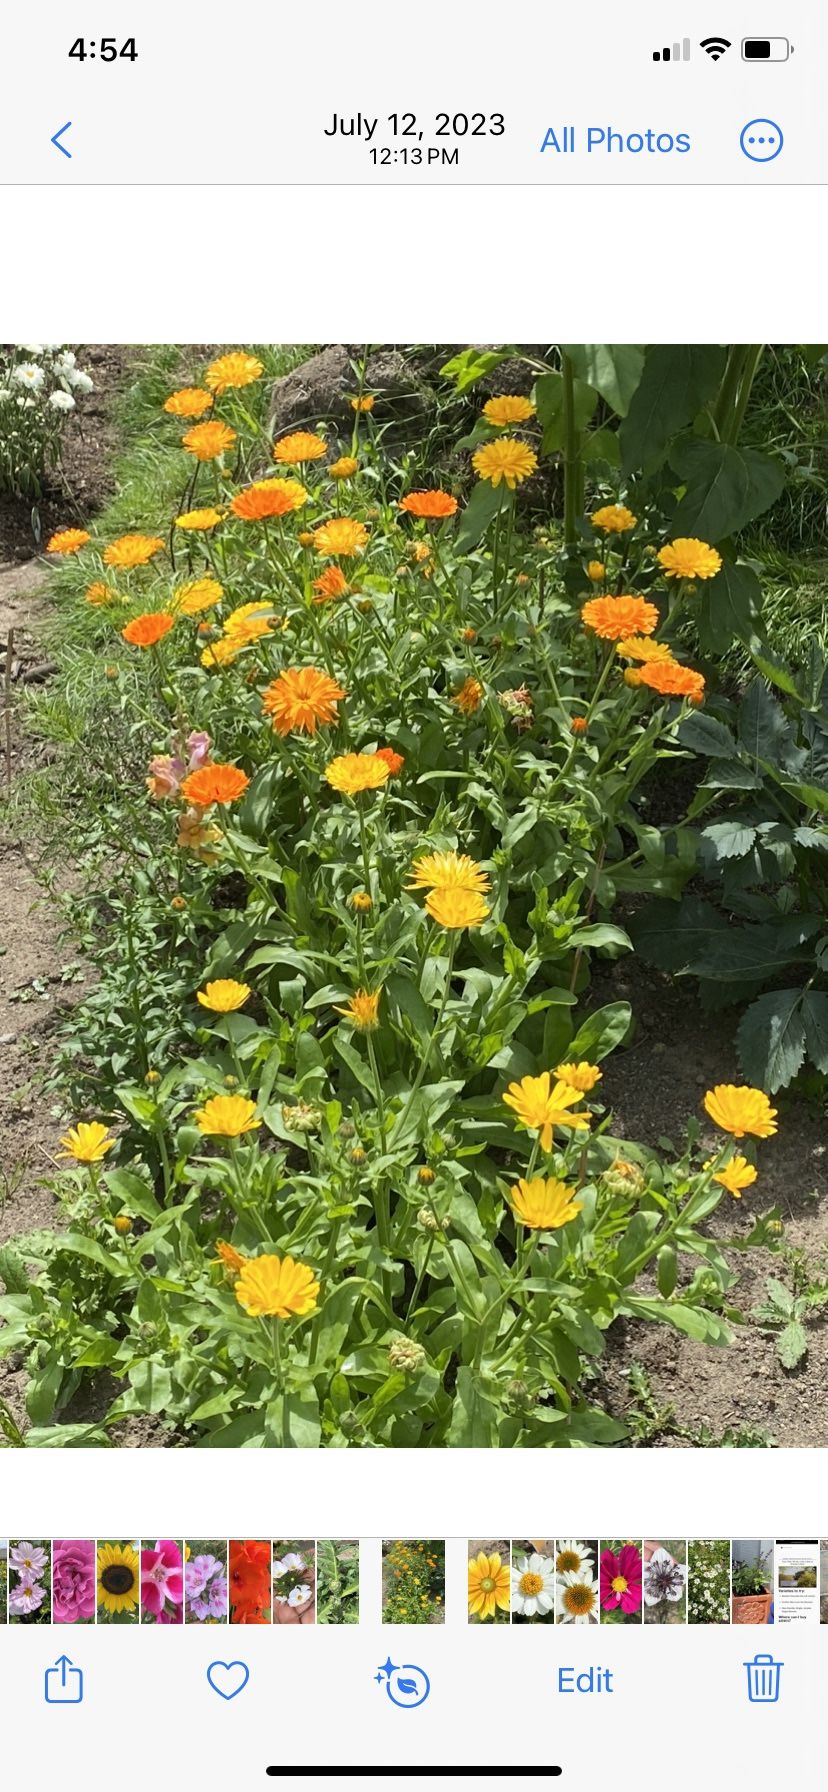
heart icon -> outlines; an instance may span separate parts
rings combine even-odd
[[[228,1701],[236,1697],[247,1685],[250,1675],[249,1667],[244,1662],[236,1660],[231,1662],[215,1661],[209,1664],[207,1671],[207,1679],[210,1686],[219,1696]]]

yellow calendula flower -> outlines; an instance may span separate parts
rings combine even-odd
[[[483,406],[483,415],[490,424],[500,427],[525,422],[535,415],[535,404],[526,397],[517,395],[501,395],[490,398]]]
[[[476,1557],[470,1559],[468,1565],[468,1612],[483,1622],[493,1619],[498,1608],[506,1612],[510,1611],[510,1575],[508,1565],[497,1552],[487,1554],[481,1551]]]
[[[224,595],[223,586],[211,576],[187,583],[171,596],[169,607],[173,613],[192,617],[200,614],[220,602]]]
[[[479,477],[497,488],[503,481],[511,491],[532,475],[537,467],[537,457],[528,445],[516,438],[502,437],[481,446],[472,457],[472,464]]]
[[[596,560],[592,560],[587,563],[586,571],[590,581],[597,584],[604,581],[606,574],[606,568],[603,562]]]
[[[363,889],[352,892],[348,899],[349,904],[356,913],[369,913],[373,907],[373,899],[369,892]]]
[[[357,473],[359,464],[357,458],[350,456],[341,456],[329,466],[328,470],[331,477],[338,480],[345,480],[351,478]]]
[[[478,892],[459,887],[449,888],[429,889],[425,905],[426,911],[437,924],[448,931],[457,931],[482,925],[489,915],[490,909]]]
[[[237,432],[222,422],[215,420],[197,424],[182,437],[182,447],[200,462],[207,462],[218,458],[230,449],[237,438]]]
[[[757,1181],[758,1171],[743,1155],[735,1154],[729,1161],[713,1174],[712,1180],[722,1186],[735,1198],[740,1198],[743,1190]],[[714,1160],[709,1160],[704,1164],[704,1169],[710,1169]]]
[[[608,534],[625,532],[633,529],[638,521],[637,517],[625,506],[618,504],[614,504],[601,507],[592,513],[591,519],[595,527],[601,531]]]
[[[277,463],[287,465],[299,465],[324,458],[328,449],[325,440],[314,432],[298,431],[285,436],[275,443],[273,449],[273,458]]]
[[[512,1083],[502,1097],[503,1102],[515,1112],[519,1123],[531,1131],[538,1130],[542,1149],[547,1153],[552,1149],[553,1128],[584,1130],[590,1126],[590,1114],[584,1110],[572,1111],[580,1093],[558,1079],[553,1084],[550,1072],[546,1071],[537,1076],[526,1076],[519,1081]]]
[[[248,1098],[237,1095],[220,1095],[209,1098],[201,1109],[196,1110],[194,1118],[199,1130],[205,1135],[235,1138],[258,1128],[262,1123],[256,1115],[256,1103]]]
[[[281,1319],[306,1316],[315,1310],[321,1286],[309,1267],[288,1256],[281,1258],[275,1254],[265,1254],[245,1261],[234,1287],[236,1299],[251,1317],[273,1317]]]
[[[374,410],[375,402],[375,397],[371,395],[361,395],[350,399],[351,408],[357,413],[362,413],[367,414]]]
[[[414,861],[411,872],[412,881],[405,887],[409,890],[460,889],[480,893],[488,891],[490,887],[489,877],[480,865],[469,856],[452,851],[439,851],[422,856]]]
[[[361,554],[368,541],[368,531],[362,523],[351,518],[341,517],[331,519],[313,531],[313,543],[317,553],[325,557],[341,557],[350,558]]]
[[[201,507],[183,514],[176,518],[176,527],[188,531],[196,532],[213,530],[223,519],[223,513],[215,507]]]
[[[524,1227],[536,1230],[557,1230],[582,1211],[583,1204],[574,1198],[575,1192],[572,1188],[556,1178],[534,1177],[530,1180],[520,1179],[510,1193],[510,1201],[516,1217]]]
[[[196,419],[202,416],[212,408],[214,400],[210,392],[198,387],[189,387],[180,389],[173,393],[164,401],[163,408],[166,413],[179,418]]]
[[[228,1242],[221,1240],[216,1241],[216,1257],[213,1261],[224,1268],[229,1273],[236,1277],[249,1259]]]
[[[216,1014],[228,1014],[239,1010],[246,1002],[251,994],[251,988],[245,983],[230,979],[220,979],[209,982],[197,992],[197,1000],[203,1007]]]
[[[554,1073],[556,1078],[571,1088],[581,1093],[588,1093],[593,1089],[602,1076],[602,1072],[595,1066],[586,1061],[575,1062],[565,1062],[558,1065]]]
[[[234,351],[226,354],[213,361],[208,368],[205,377],[205,385],[213,392],[220,395],[229,390],[243,388],[259,379],[264,371],[263,364],[256,357],[240,351]]]
[[[770,1105],[769,1098],[764,1092],[749,1086],[717,1085],[705,1095],[703,1104],[706,1112],[717,1127],[737,1138],[750,1134],[759,1138],[768,1138],[777,1132],[776,1118],[777,1110]]]
[[[657,558],[667,578],[705,580],[715,577],[722,567],[721,555],[709,544],[696,538],[677,538],[659,550]]]
[[[121,600],[119,593],[103,581],[98,580],[91,583],[84,594],[86,603],[94,607],[105,606]]]
[[[79,1163],[88,1165],[102,1160],[108,1152],[114,1148],[116,1140],[110,1136],[108,1126],[99,1122],[85,1123],[79,1122],[62,1137],[59,1143],[65,1148],[58,1156],[71,1158]]]
[[[377,789],[386,783],[390,773],[387,761],[375,753],[351,753],[334,758],[325,769],[325,778],[331,787],[341,793],[352,796]]]
[[[644,636],[630,635],[616,642],[616,652],[620,657],[643,663],[658,661],[665,662],[673,659],[670,648],[665,644]]]
[[[359,988],[350,999],[345,1007],[336,1007],[336,1012],[348,1019],[354,1028],[362,1033],[375,1030],[379,1026],[378,1012],[382,989],[371,992]]]

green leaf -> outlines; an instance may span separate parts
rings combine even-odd
[[[477,1448],[489,1448],[495,1444],[498,1412],[497,1406],[482,1390],[479,1378],[471,1368],[460,1366],[457,1375],[456,1392],[448,1434],[446,1440],[447,1444],[454,1447]]]
[[[765,994],[757,998],[744,1013],[738,1029],[737,1040],[740,1064],[749,1082],[772,1093],[789,1084],[801,1068],[805,1055],[805,1030],[802,1012],[802,989],[789,989]]]
[[[670,1244],[665,1244],[658,1253],[656,1261],[657,1287],[663,1298],[669,1298],[674,1292],[677,1281],[677,1254],[674,1246]]]
[[[631,1297],[625,1298],[621,1310],[630,1316],[663,1322],[668,1324],[692,1339],[710,1344],[725,1345],[732,1341],[732,1330],[719,1316],[702,1309],[697,1309],[677,1302],[646,1298]]]
[[[799,1321],[791,1321],[784,1327],[777,1341],[777,1352],[784,1369],[794,1369],[807,1353],[808,1344],[806,1331]]]
[[[502,509],[504,515],[515,496],[502,484],[496,488],[488,481],[480,480],[474,487],[461,519],[455,540],[455,549],[458,554],[468,553],[477,546],[490,524]]]
[[[561,345],[571,362],[576,377],[595,389],[618,416],[625,417],[641,377],[644,364],[644,351],[635,345],[585,345]]]
[[[624,1041],[629,1031],[633,1012],[629,1003],[621,1001],[606,1005],[590,1014],[568,1046],[568,1058],[573,1062],[587,1061],[593,1063],[600,1062]]]
[[[730,730],[722,723],[703,711],[686,715],[677,730],[677,737],[681,745],[699,754],[714,758],[735,759],[737,752],[736,742]]]
[[[60,1393],[64,1372],[62,1365],[58,1362],[52,1362],[37,1379],[31,1383],[26,1396],[26,1408],[28,1416],[32,1423],[39,1426],[48,1424],[53,1416]]]
[[[620,430],[622,465],[628,473],[641,469],[651,471],[661,463],[668,444],[678,431],[688,425],[719,386],[725,365],[725,349],[717,345],[657,345],[648,348],[640,380],[631,398],[628,411]]]
[[[686,488],[671,521],[671,532],[674,537],[697,536],[710,543],[716,543],[733,534],[775,502],[785,486],[785,469],[780,463],[755,451],[690,435],[679,438],[670,453],[670,464]]]
[[[604,464],[612,468],[620,466],[620,451],[617,431],[604,427],[591,432],[584,437],[581,456],[585,464],[592,465]]]
[[[786,694],[795,697],[799,694],[796,679],[784,661],[774,651],[766,641],[756,637],[751,639],[749,646],[752,660],[758,672]]]
[[[559,450],[563,444],[563,405],[564,385],[562,373],[556,371],[540,377],[535,385],[535,397],[538,419],[543,429],[542,452],[548,454]],[[598,393],[590,386],[576,379],[574,383],[574,420],[576,429],[581,430],[585,428],[595,411],[598,401]]]
[[[818,1070],[823,1074],[828,1073],[828,995],[812,990],[807,990],[803,996],[801,1009],[808,1055]]]
[[[790,727],[781,704],[770,692],[762,679],[758,678],[752,681],[740,705],[738,723],[740,742],[756,764],[764,763],[779,769],[783,747],[790,741]]]
[[[116,1204],[121,1206],[133,1217],[137,1216],[151,1222],[158,1218],[161,1210],[155,1197],[144,1179],[132,1172],[124,1170],[114,1170],[104,1173],[103,1180]]]
[[[685,896],[680,904],[667,900],[655,900],[630,919],[629,925],[634,947],[646,961],[657,968],[674,974],[691,970],[708,947],[730,939],[732,931],[729,923],[720,911],[698,896]]]
[[[172,1381],[170,1371],[162,1365],[149,1359],[142,1359],[130,1368],[128,1377],[131,1387],[131,1393],[124,1396],[121,1405],[129,1410],[158,1414],[164,1412],[172,1402]]]
[[[4,1284],[7,1294],[26,1294],[30,1287],[30,1280],[24,1260],[11,1245],[5,1245],[0,1250],[0,1281]]]
[[[513,353],[510,349],[501,351],[476,349],[470,347],[453,356],[440,370],[440,375],[452,381],[458,394],[462,394],[508,359],[513,358]]]
[[[744,857],[751,849],[756,838],[756,827],[734,819],[710,824],[702,832],[702,838],[710,843],[717,861]]]
[[[711,580],[704,583],[699,614],[699,639],[703,652],[711,654],[725,653],[735,639],[747,643],[754,638],[755,624],[761,610],[761,588],[756,574],[749,566],[725,561],[719,573]]]

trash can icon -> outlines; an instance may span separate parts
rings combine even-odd
[[[744,1663],[747,1674],[749,1703],[777,1703],[780,1696],[780,1679],[783,1663],[775,1661],[770,1654],[757,1654],[753,1660]]]

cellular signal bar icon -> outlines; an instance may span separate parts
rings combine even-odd
[[[691,54],[691,40],[686,36],[681,42],[674,42],[672,47],[666,46],[659,50],[653,50],[652,57],[653,62],[668,62],[689,61]]]

